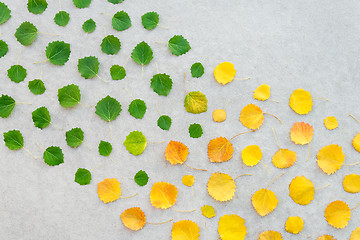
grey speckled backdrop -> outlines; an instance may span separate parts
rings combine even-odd
[[[200,226],[202,239],[217,239],[218,219],[225,214],[234,213],[246,219],[247,239],[257,239],[260,232],[270,229],[281,232],[284,239],[308,239],[303,235],[310,235],[312,240],[323,234],[332,234],[338,239],[347,239],[360,222],[360,208],[353,211],[351,220],[345,229],[337,230],[327,224],[323,216],[326,205],[335,200],[344,200],[353,208],[360,200],[359,194],[344,193],[342,182],[344,176],[351,173],[359,173],[359,167],[342,167],[335,175],[327,176],[316,165],[316,154],[321,147],[330,144],[341,144],[346,156],[345,164],[360,161],[360,156],[351,145],[351,140],[360,130],[360,125],[347,115],[352,113],[360,118],[359,98],[360,88],[359,54],[360,44],[360,2],[356,0],[340,1],[331,0],[303,1],[230,0],[226,1],[126,0],[121,4],[113,5],[105,0],[93,0],[89,8],[77,10],[70,0],[63,0],[61,9],[70,12],[71,20],[65,28],[55,25],[52,19],[59,10],[58,0],[48,0],[49,7],[41,16],[27,12],[25,0],[2,0],[12,9],[12,18],[0,27],[2,39],[10,45],[8,55],[0,59],[0,92],[11,95],[16,101],[33,103],[29,105],[17,105],[9,118],[1,119],[0,133],[16,128],[22,131],[26,146],[40,159],[34,160],[24,151],[11,151],[0,144],[0,216],[0,239],[170,239],[172,223],[159,226],[147,225],[139,232],[132,232],[122,225],[119,215],[129,207],[138,206],[143,209],[149,222],[190,219]],[[267,112],[275,114],[283,121],[283,125],[268,115],[259,131],[236,138],[233,142],[235,150],[233,158],[229,162],[210,165],[207,155],[207,145],[210,139],[220,136],[231,137],[235,134],[246,130],[238,120],[241,109],[248,103],[254,103]],[[110,81],[109,69],[112,64],[125,65],[135,45],[144,40],[150,44],[154,52],[154,60],[145,68],[141,78],[141,67],[131,60],[126,64],[127,78],[121,81],[111,81],[107,84],[97,78],[84,80],[77,71],[77,59],[91,55],[97,56],[101,62],[99,76]],[[98,100],[109,94],[119,100],[124,108],[120,115],[112,124],[114,139],[110,139],[109,126],[94,113],[94,108],[79,106],[72,109],[63,109],[57,102],[57,89],[70,83],[80,85],[83,104],[95,106]],[[187,164],[195,167],[206,168],[208,172],[193,171],[183,166],[171,166],[164,158],[165,144],[149,144],[141,156],[135,157],[128,153],[123,144],[126,135],[133,130],[141,130],[150,142],[177,140],[186,144],[190,150]],[[199,79],[187,78],[187,90],[200,90],[208,96],[208,112],[197,115],[187,113],[183,106],[184,96],[183,75],[195,61],[201,61],[205,67],[205,75]],[[210,174],[217,171],[225,172],[234,177],[243,173],[252,173],[253,177],[244,177],[236,180],[237,189],[234,199],[225,203],[216,202],[207,194],[206,185]],[[187,213],[156,209],[150,205],[149,194],[152,184],[158,181],[167,181],[176,185],[179,192],[175,208],[185,210],[196,208],[197,212]],[[288,185],[293,177],[303,175],[311,179],[317,188],[331,183],[330,187],[316,191],[314,202],[307,206],[301,206],[294,203],[288,195]],[[269,188],[278,195],[279,205],[270,215],[261,218],[253,209],[250,199],[255,191],[266,186],[271,180],[282,172],[286,173]],[[44,48],[51,40],[63,40],[72,44],[70,60],[63,67],[32,63],[45,60]],[[97,183],[106,178],[117,178],[121,183],[123,196],[140,193],[132,199],[121,199],[109,204],[103,204],[96,195]],[[289,140],[289,131],[294,121],[306,121],[315,127],[309,162],[305,162],[308,151],[307,146],[296,146]],[[313,111],[304,116],[296,115],[287,104],[293,90],[298,88],[308,89],[314,98],[327,98],[331,101],[314,100]],[[276,128],[281,146],[297,151],[298,159],[294,166],[286,170],[275,169],[270,160],[277,149],[272,133],[271,127]],[[60,34],[56,37],[39,34],[38,39],[29,47],[20,46],[13,34],[20,23],[27,20],[35,24],[41,32]],[[247,81],[234,81],[224,87],[215,81],[212,73],[215,66],[224,61],[231,61],[237,68],[237,78],[252,77]],[[258,144],[263,152],[263,162],[271,169],[271,174],[260,164],[251,168],[245,166],[240,160],[241,149],[250,144]],[[159,96],[151,90],[149,79],[157,72],[156,64],[160,72],[168,73],[174,81],[173,88],[168,97]],[[171,55],[167,47],[154,41],[166,41],[175,34],[181,34],[190,41],[192,49],[185,55],[178,57]],[[59,145],[65,154],[65,163],[56,167],[49,167],[41,160],[42,152],[35,143],[45,146]],[[49,108],[54,124],[62,127],[62,132],[51,126],[43,130],[33,127],[31,111],[43,105]],[[83,145],[77,149],[72,149],[65,144],[65,131],[79,126],[85,130],[85,143],[93,150],[89,150]],[[128,11],[134,26],[123,32],[117,32],[111,28],[111,15],[120,10]],[[109,56],[102,53],[99,46],[105,34],[113,34],[121,40],[122,48],[118,55]],[[125,89],[146,102],[148,110],[143,120],[137,120],[130,116],[126,109],[133,98]],[[160,24],[170,29],[158,28],[150,32],[142,28],[140,16],[148,11],[157,11],[161,16]],[[21,51],[19,63],[29,71],[24,83],[14,84],[7,76],[7,69],[16,62]],[[106,162],[93,173],[91,185],[83,186],[74,183],[74,174],[79,166],[91,169],[102,162]],[[283,227],[288,216],[301,216],[305,222],[303,234],[296,236],[286,232]],[[252,98],[252,92],[261,82],[271,85],[271,98],[280,102],[258,102]],[[48,90],[41,96],[33,96],[27,88],[27,82],[41,76]],[[110,141],[113,145],[112,161],[97,154],[97,146],[100,140]],[[213,109],[225,107],[228,99],[232,101],[226,107],[228,119],[223,123],[214,123],[211,116]],[[145,187],[138,187],[131,179],[139,169],[146,170],[151,178]],[[170,131],[163,131],[155,125],[160,114],[168,114],[174,121]],[[191,139],[188,134],[188,125],[195,122],[203,124],[204,134],[200,139]],[[330,132],[324,128],[323,118],[333,115],[338,118],[340,127]],[[91,34],[85,34],[80,27],[90,16],[97,22],[97,30]],[[215,206],[217,216],[212,219],[204,219],[199,208],[205,204]],[[197,178],[192,190],[180,183],[184,174],[193,174]]]

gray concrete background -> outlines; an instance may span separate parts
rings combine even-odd
[[[343,166],[335,175],[327,176],[316,165],[316,154],[320,148],[329,144],[340,144],[346,156],[345,163],[358,162],[360,156],[351,145],[351,140],[360,130],[360,125],[347,115],[351,113],[360,118],[359,95],[360,2],[355,0],[341,1],[299,1],[231,0],[225,1],[125,0],[122,4],[114,5],[104,0],[93,0],[89,8],[77,10],[70,0],[61,2],[61,9],[70,13],[71,20],[65,28],[57,26],[52,19],[59,10],[59,1],[49,0],[49,7],[42,15],[33,15],[27,11],[25,1],[2,0],[12,11],[12,19],[0,26],[1,38],[9,44],[9,53],[0,60],[0,92],[12,96],[17,102],[32,102],[32,106],[18,104],[9,118],[1,119],[0,132],[18,128],[24,135],[25,145],[39,160],[34,160],[24,150],[12,151],[0,144],[0,214],[0,239],[170,239],[172,223],[158,226],[146,225],[141,231],[132,232],[122,225],[119,215],[129,207],[138,206],[143,209],[149,222],[190,219],[200,226],[201,239],[218,239],[217,227],[220,216],[231,213],[237,214],[245,219],[248,232],[246,239],[257,239],[260,232],[271,229],[281,232],[284,239],[314,239],[323,234],[332,234],[338,239],[347,239],[360,222],[360,208],[353,211],[351,220],[345,229],[337,230],[327,224],[324,217],[325,206],[335,200],[344,200],[353,208],[360,200],[359,194],[346,193],[342,186],[343,176],[352,173],[359,173],[359,167]],[[249,103],[254,103],[267,112],[275,114],[283,121],[283,125],[268,115],[259,131],[232,140],[235,150],[232,160],[221,164],[210,164],[207,155],[207,143],[218,136],[230,137],[246,130],[238,120],[241,109]],[[127,76],[125,80],[105,83],[98,78],[86,80],[77,72],[77,59],[94,54],[101,62],[99,76],[110,81],[109,69],[112,64],[125,65],[135,45],[143,40],[149,43],[154,52],[154,59],[145,69],[141,78],[141,67],[130,60],[126,65]],[[114,137],[110,139],[109,126],[96,115],[94,109],[80,105],[72,109],[63,109],[57,102],[57,89],[70,83],[79,85],[82,95],[81,103],[94,106],[102,98],[109,94],[119,100],[123,109],[119,117],[111,123]],[[191,166],[209,169],[208,173],[195,171],[182,166],[173,166],[165,161],[164,152],[167,144],[149,144],[142,155],[135,157],[128,153],[122,143],[132,130],[141,130],[149,142],[176,140],[184,143],[191,149],[187,162]],[[184,96],[183,75],[196,60],[205,65],[205,75],[197,80],[187,76],[187,90],[201,90],[208,98],[208,112],[197,115],[187,113],[183,106]],[[218,171],[234,176],[251,172],[252,176],[236,179],[237,188],[234,199],[225,203],[216,202],[207,193],[206,184],[211,174]],[[197,209],[194,213],[181,213],[171,210],[159,210],[150,205],[149,194],[152,184],[158,181],[167,181],[177,186],[179,193],[175,207],[182,210]],[[292,178],[303,175],[311,179],[317,188],[331,183],[330,187],[316,191],[314,202],[307,206],[301,206],[294,203],[288,195],[288,186]],[[255,191],[266,186],[271,180],[282,172],[286,173],[269,188],[279,197],[278,207],[269,216],[261,217],[253,209],[250,199]],[[63,40],[72,44],[70,60],[62,68],[48,63],[32,64],[45,59],[44,49],[52,40]],[[327,98],[331,101],[314,100],[313,111],[304,116],[297,115],[287,106],[290,95],[296,88],[305,88],[316,98]],[[97,197],[97,183],[106,178],[117,178],[121,183],[123,197],[138,193],[136,197],[105,204]],[[307,146],[296,146],[290,141],[289,132],[294,121],[305,121],[315,127],[309,162],[305,162],[308,152]],[[299,158],[294,166],[286,170],[275,169],[270,160],[277,149],[271,130],[272,126],[276,129],[281,146],[296,151]],[[30,47],[24,47],[17,42],[13,34],[22,21],[30,21],[42,32],[53,33],[61,36],[40,35]],[[219,85],[213,78],[213,68],[223,61],[231,61],[237,69],[236,78],[251,77],[249,81],[235,81],[225,86]],[[168,73],[174,81],[172,92],[166,97],[159,96],[150,89],[150,78],[157,72],[156,64],[160,72]],[[262,162],[269,167],[271,174],[260,164],[250,169],[240,161],[241,150],[249,144],[259,144],[263,153]],[[61,146],[65,156],[65,164],[51,168],[42,162],[42,151],[35,143],[47,147],[52,145]],[[192,50],[181,57],[171,55],[166,45],[158,44],[154,41],[166,42],[175,34],[181,34],[190,41]],[[43,130],[33,127],[31,112],[40,106],[46,106],[50,111],[53,123],[64,129],[59,130],[51,126]],[[65,144],[65,131],[80,126],[85,132],[85,142],[92,150],[84,146],[73,150]],[[123,46],[118,55],[109,56],[102,53],[99,46],[106,33],[118,36]],[[123,9],[131,16],[133,27],[123,32],[117,32],[111,28],[111,15]],[[129,115],[127,108],[133,97],[143,99],[149,108],[143,120],[138,120]],[[16,63],[20,52],[19,63],[27,69],[28,75],[24,82],[15,85],[7,76],[7,69]],[[152,31],[143,30],[140,16],[148,11],[157,11],[160,15],[160,24],[169,30],[159,27]],[[91,169],[102,162],[106,162],[93,173],[91,185],[81,186],[74,182],[74,174],[79,167]],[[288,216],[301,216],[305,223],[302,235],[291,235],[283,227]],[[253,90],[262,83],[271,85],[271,98],[280,102],[259,102],[252,98]],[[48,89],[42,96],[34,96],[27,88],[28,81],[41,77]],[[98,155],[97,146],[100,140],[110,141],[113,146],[112,157],[117,163]],[[140,187],[131,179],[139,169],[146,170],[151,178],[146,186]],[[169,132],[157,128],[156,121],[161,114],[172,116],[173,124]],[[200,139],[190,139],[187,129],[194,122],[203,124],[204,134]],[[223,123],[214,123],[211,116],[213,109],[224,108],[230,98],[226,108],[228,119]],[[98,23],[95,32],[87,35],[81,29],[82,22],[92,17]],[[339,121],[339,128],[332,131],[324,129],[323,118],[334,115]],[[213,205],[216,210],[216,217],[206,220],[199,209],[205,204]],[[180,183],[184,174],[193,174],[196,179],[193,190]]]

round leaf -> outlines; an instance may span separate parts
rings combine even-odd
[[[20,131],[18,130],[11,130],[7,132],[5,132],[3,133],[5,145],[11,150],[17,150],[23,148],[24,140],[22,135]]]
[[[120,12],[115,13],[112,19],[112,25],[115,30],[119,31],[123,31],[131,27],[131,20],[128,14],[124,11],[120,11]]]
[[[140,99],[134,99],[130,104],[128,110],[131,116],[135,117],[137,119],[142,119],[144,116],[146,112],[147,107],[144,101]]]
[[[91,179],[91,172],[88,170],[84,168],[79,168],[75,174],[75,179],[74,181],[81,185],[86,185],[90,184]]]
[[[0,58],[1,58],[6,55],[8,51],[8,47],[7,43],[2,40],[0,40]]]
[[[165,74],[157,74],[152,77],[151,82],[151,87],[158,95],[167,96],[170,92],[172,88],[172,84],[173,84],[172,80],[169,75]]]
[[[5,118],[6,118],[10,115],[13,110],[15,106],[15,100],[11,97],[7,95],[2,95],[0,98],[0,117]]]
[[[93,56],[88,56],[90,57],[85,57],[81,59],[78,60],[78,70],[82,77],[86,78],[84,79],[89,79],[94,77],[98,75],[97,74],[99,70],[99,63],[98,58],[97,58]]]
[[[171,126],[172,121],[170,117],[165,115],[161,115],[163,116],[160,116],[157,122],[158,127],[162,129],[163,130],[169,130]]]
[[[139,171],[138,171],[134,177],[134,181],[140,186],[145,186],[148,182],[149,177],[148,176],[146,172],[141,170]]]
[[[15,36],[18,42],[25,46],[28,46],[32,44],[35,40],[37,36],[38,31],[37,29],[32,23],[28,22],[23,22],[17,29],[15,33]]]
[[[145,149],[147,144],[147,141],[144,135],[139,131],[133,131],[127,136],[125,142],[124,140],[124,144],[126,148],[129,152],[130,153],[136,156],[142,154],[142,153]]]
[[[179,56],[184,54],[188,52],[191,48],[188,41],[182,36],[180,35],[175,35],[169,40],[168,45],[170,50],[173,55]]]
[[[114,4],[118,4],[123,2],[125,0],[109,0],[107,1]]]
[[[59,165],[64,162],[64,156],[62,151],[60,147],[55,146],[51,146],[46,149],[43,155],[44,162],[50,166],[54,166]]]
[[[0,25],[6,22],[11,16],[11,11],[7,6],[7,5],[1,2],[0,3]]]
[[[146,65],[150,63],[150,62],[153,58],[153,52],[151,48],[147,43],[143,41],[144,42],[139,43],[133,50],[131,54],[131,58],[137,63],[141,65]]]
[[[54,41],[50,43],[49,43],[46,49],[46,56],[50,63],[54,64],[55,65],[63,65],[69,60],[70,52],[70,44],[66,43],[62,41]]]
[[[208,111],[207,110],[207,99],[205,95],[199,91],[192,91],[194,92],[189,92],[186,96],[184,102],[184,106],[187,112],[197,114]]]
[[[159,22],[159,14],[155,12],[148,12],[141,16],[141,18],[143,27],[148,30],[150,30],[155,29]]]
[[[83,141],[84,139],[84,133],[82,129],[80,128],[74,128],[66,132],[66,139],[67,145],[73,148],[79,147]]]
[[[75,106],[76,105],[80,102],[81,96],[80,90],[78,86],[73,84],[69,85],[62,87],[64,88],[58,89],[58,99],[59,103],[61,106],[66,108]]]
[[[32,119],[35,127],[42,129],[46,128],[51,122],[51,119],[50,114],[47,108],[45,107],[40,107],[38,108],[32,112]]]
[[[112,35],[108,35],[102,40],[101,47],[102,52],[107,53],[105,54],[112,55],[116,54],[120,51],[121,45],[121,44],[118,38]]]
[[[24,81],[25,77],[27,76],[27,72],[25,68],[20,65],[14,65],[9,69],[8,70],[8,76],[12,82],[19,83],[23,81]]]
[[[201,77],[204,73],[204,69],[203,65],[199,62],[195,63],[191,66],[191,73],[192,77],[197,78]]]
[[[39,14],[43,13],[46,9],[48,4],[46,0],[28,0],[27,7],[29,12],[33,13],[34,14]]]
[[[40,79],[36,79],[32,81],[29,81],[28,86],[29,90],[35,95],[40,95],[44,93],[46,89],[44,83]]]
[[[89,19],[83,23],[82,28],[84,31],[84,32],[88,33],[92,33],[96,28],[96,24],[94,20],[93,19]]]
[[[110,69],[110,74],[112,78],[112,80],[121,80],[125,78],[126,76],[126,72],[124,67],[117,65],[113,65]]]
[[[85,8],[89,6],[91,2],[91,0],[73,0],[74,5],[78,8]]]
[[[120,104],[116,99],[109,96],[106,96],[106,97],[99,101],[96,106],[96,111],[95,113],[102,119],[109,122],[114,120],[119,116],[122,109]]]
[[[194,138],[198,138],[202,136],[203,132],[203,130],[200,124],[198,124],[194,123],[189,126],[189,131],[190,137]]]
[[[60,11],[55,15],[54,20],[54,21],[57,25],[65,27],[68,23],[70,19],[70,17],[69,13],[68,13],[64,11]]]
[[[103,156],[109,156],[111,154],[112,150],[112,146],[109,142],[103,141],[101,141],[98,147],[99,154]]]

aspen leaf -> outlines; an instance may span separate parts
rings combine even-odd
[[[329,235],[325,235],[318,237],[317,240],[336,240],[333,236]],[[352,240],[351,238],[350,240]]]
[[[58,89],[58,100],[60,105],[65,108],[73,107],[80,103],[81,97],[79,86],[73,84],[62,87],[61,89]]]
[[[215,109],[212,114],[213,120],[216,122],[222,122],[226,120],[226,111],[222,109]]]
[[[23,22],[17,29],[15,33],[15,36],[18,42],[23,45],[26,46],[28,46],[32,44],[35,40],[37,36],[38,31],[37,29],[32,23],[28,22]]]
[[[148,12],[141,16],[141,18],[143,27],[148,30],[153,30],[158,25],[159,21],[159,14],[155,12]]]
[[[256,90],[254,90],[253,98],[261,101],[264,101],[270,98],[270,86],[266,84],[264,84],[260,85]]]
[[[191,113],[196,114],[202,113],[207,111],[207,103],[208,101],[205,95],[199,91],[192,91],[194,92],[189,92],[186,96],[184,102],[184,106],[187,112]]]
[[[105,121],[109,122],[114,120],[119,116],[122,109],[121,110],[121,105],[116,99],[111,97],[109,95],[99,101],[95,107],[96,109],[95,113],[102,119]]]
[[[142,132],[138,131],[133,131],[129,133],[129,134],[126,138],[123,144],[129,152],[130,153],[136,156],[141,155],[142,153],[145,149],[147,145],[147,141],[145,136],[144,136]]]
[[[67,145],[73,148],[76,148],[80,146],[84,139],[84,133],[82,129],[80,128],[73,128],[65,133]]]
[[[183,164],[187,159],[187,157],[189,153],[188,147],[184,144],[180,142],[174,141],[171,140],[167,146],[165,152],[165,157],[167,161],[168,161],[172,164]]]
[[[27,7],[29,12],[35,14],[39,14],[43,13],[46,9],[48,5],[48,4],[46,0],[28,0]]]
[[[12,112],[14,108],[16,103],[14,99],[12,97],[3,94],[0,98],[0,117],[5,118],[7,118]]]
[[[301,217],[296,216],[294,217],[288,217],[288,218],[286,222],[285,227],[286,231],[290,233],[297,234],[302,231],[304,223],[304,222]]]
[[[103,141],[101,140],[98,146],[98,151],[100,155],[105,156],[109,156],[111,154],[112,150],[112,146],[109,142]]]
[[[258,240],[283,240],[282,236],[279,232],[270,230],[260,233]]]
[[[42,129],[46,128],[51,122],[51,119],[50,114],[47,108],[45,107],[40,107],[38,108],[32,112],[32,119],[35,127]]]
[[[7,53],[9,49],[8,46],[9,45],[5,42],[6,41],[0,40],[0,58],[4,57]],[[1,1],[0,3],[1,5]]]
[[[68,13],[64,11],[60,11],[55,15],[54,20],[54,22],[59,26],[65,27],[68,23],[70,19],[70,17],[69,13]]]
[[[272,158],[272,162],[274,166],[281,169],[291,167],[296,161],[297,157],[296,152],[286,149],[279,149],[274,155]]]
[[[355,149],[356,150],[360,153],[360,132],[353,138],[352,142],[353,146]]]
[[[224,137],[219,137],[214,139],[213,139],[209,142],[208,147],[208,155],[210,162],[215,162],[219,163],[227,161],[231,159],[234,150],[232,145],[230,141],[229,141]]]
[[[210,196],[214,198],[216,200],[221,202],[226,201],[228,201],[232,199],[234,195],[236,186],[234,180],[228,174],[216,172],[212,174],[208,181],[207,185],[207,189]]]
[[[36,80],[29,81],[28,86],[29,90],[35,95],[39,95],[43,94],[46,90],[46,88],[43,82],[39,79],[34,79]]]
[[[331,145],[326,146],[321,149],[320,150],[317,155],[317,163],[320,168],[326,173],[330,175],[334,173],[341,168],[342,165],[345,159],[345,155],[342,151],[342,147],[335,145],[331,144]]]
[[[356,174],[349,174],[344,177],[343,183],[343,187],[346,192],[352,193],[356,193],[360,192],[360,175]]]
[[[185,175],[184,177],[183,175],[182,182],[185,186],[192,187],[195,181],[195,177],[191,175]]]
[[[128,110],[131,116],[132,116],[137,119],[141,119],[143,118],[145,114],[147,109],[146,105],[144,101],[140,99],[134,99],[130,104]]]
[[[146,217],[143,211],[138,207],[134,207],[127,209],[120,215],[122,222],[124,225],[126,227],[132,230],[136,231],[140,230],[145,226],[146,222]]]
[[[75,179],[74,181],[81,185],[86,185],[90,184],[91,178],[91,172],[88,170],[84,168],[79,168],[75,174]]]
[[[357,227],[351,234],[350,239],[348,240],[359,240],[360,238],[360,227]]]
[[[0,2],[0,25],[6,22],[11,16],[11,10],[9,9],[7,5],[2,2]]]
[[[126,71],[124,67],[122,66],[117,65],[113,65],[110,69],[110,73],[112,80],[121,80],[125,78],[126,76]]]
[[[103,180],[104,181],[98,183],[97,190],[98,196],[102,202],[103,201],[105,203],[112,202],[120,198],[121,194],[121,191],[120,184],[117,179],[113,178],[109,179],[110,178],[107,178]]]
[[[194,138],[198,138],[202,136],[203,132],[203,130],[200,124],[194,123],[190,125],[188,130],[189,130],[190,137]]]
[[[189,220],[183,220],[173,223],[172,232],[171,237],[172,235],[172,240],[185,240],[183,239],[190,240],[198,240],[200,235],[200,229],[198,225],[194,222]]]
[[[158,95],[167,96],[170,92],[172,88],[173,82],[169,75],[165,74],[159,74],[161,73],[154,75],[151,80],[151,87]]]
[[[349,221],[351,217],[351,211],[347,204],[342,201],[338,200],[333,202],[332,202],[326,207],[325,212],[325,218],[329,225],[330,225],[336,228],[343,228],[347,226]]]
[[[250,166],[254,166],[258,164],[262,157],[262,153],[260,147],[256,145],[250,145],[248,146],[242,150],[242,159],[245,165]]]
[[[121,43],[119,39],[113,35],[109,35],[104,38],[103,39],[101,44],[100,45],[102,52],[108,55],[114,55],[118,53],[120,51],[121,47]]]
[[[18,130],[11,130],[7,132],[4,132],[3,134],[5,146],[9,148],[11,150],[18,150],[24,147],[24,139],[20,131]]]
[[[82,28],[84,31],[84,32],[88,33],[92,33],[96,28],[96,23],[93,19],[89,19],[83,23]]]
[[[71,52],[70,48],[70,44],[66,43],[62,41],[54,41],[49,43],[45,50],[46,56],[50,63],[54,64],[55,65],[64,65],[69,59],[70,54]]]
[[[86,79],[88,79],[96,77],[98,73],[99,69],[99,63],[98,58],[97,58],[93,56],[88,56],[90,57],[85,57],[81,59],[78,60],[78,70],[82,77],[83,77]]]
[[[243,108],[240,114],[240,118],[239,119],[244,126],[252,130],[259,129],[262,124],[264,120],[264,116],[262,111],[261,108],[253,104],[249,104]]]
[[[223,215],[220,219],[218,223],[218,232],[220,236],[221,240],[244,240],[247,233],[247,228],[245,225],[245,220],[239,216],[235,214],[229,214],[227,215]]]
[[[338,123],[337,119],[333,116],[329,116],[324,119],[324,124],[327,129],[330,130],[336,129],[338,127]]]
[[[308,179],[303,176],[298,176],[294,178],[293,178],[289,186],[289,196],[292,198],[295,203],[302,205],[307,205],[314,199],[315,189],[313,183]]]
[[[312,109],[312,105],[313,105],[311,97],[311,94],[303,89],[295,89],[291,95],[289,102],[289,106],[297,113],[301,115],[306,114],[308,114]]]
[[[168,46],[172,54],[178,56],[185,54],[191,49],[189,42],[181,35],[174,35],[168,42]]]
[[[202,215],[208,218],[212,218],[212,217],[216,216],[215,211],[215,209],[213,207],[208,205],[203,205],[205,206],[201,207]]]
[[[135,62],[143,66],[149,64],[153,58],[153,52],[151,48],[147,43],[143,41],[144,42],[139,43],[133,50],[131,54],[131,57],[134,61]]]
[[[57,146],[52,146],[50,147],[49,147],[44,151],[43,156],[44,162],[50,166],[56,166],[61,164],[64,163],[64,156],[61,148]]]
[[[107,1],[113,4],[118,4],[123,2],[125,0],[109,0]]]
[[[20,65],[14,65],[10,67],[7,72],[8,72],[8,76],[12,82],[18,83],[23,82],[27,75],[27,72],[25,68]]]
[[[214,76],[217,82],[223,85],[224,85],[231,82],[234,78],[236,74],[236,71],[233,64],[229,62],[224,62],[215,67],[214,72]]]
[[[262,216],[262,217],[267,215],[273,211],[277,206],[278,202],[278,200],[275,194],[271,190],[265,189],[261,189],[259,190],[253,194],[252,199],[252,204],[258,214]]]
[[[310,124],[302,122],[295,122],[291,129],[290,134],[291,139],[295,144],[299,144],[302,145],[310,143],[312,139],[313,133],[313,128]]]
[[[131,27],[131,20],[128,14],[124,11],[120,11],[120,12],[115,13],[112,19],[112,23],[113,29],[117,30],[118,31],[123,31]]]
[[[141,170],[139,171],[138,171],[134,177],[134,181],[140,186],[145,186],[148,182],[149,177],[148,176],[146,172]]]
[[[203,65],[199,62],[192,64],[190,71],[191,69],[191,74],[193,78],[200,78],[204,73],[204,69]]]
[[[155,182],[153,186],[150,193],[150,197],[151,203],[154,207],[163,209],[167,209],[173,206],[176,202],[177,195],[178,191],[176,187],[173,185],[169,183],[165,182]]]
[[[83,8],[89,7],[90,4],[92,0],[73,0],[74,5],[78,8],[82,9]]]
[[[162,115],[162,117],[161,115],[157,121],[157,123],[158,127],[162,129],[163,130],[169,130],[171,126],[172,122],[171,118],[170,117],[166,115]]]

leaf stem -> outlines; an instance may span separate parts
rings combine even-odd
[[[350,113],[349,116],[350,116],[359,123],[360,123],[360,120],[359,120],[354,116]]]
[[[92,172],[97,169],[105,163],[103,162],[101,163],[94,168],[89,171]]]
[[[236,135],[229,139],[229,141],[230,141],[239,136],[246,133],[253,132],[256,130],[251,130],[249,131],[243,132]]]
[[[311,150],[310,143],[308,143],[309,151],[308,150],[308,155],[306,161],[306,163],[309,159]]]
[[[35,144],[43,151],[45,151],[45,148],[38,143]]]
[[[50,60],[46,59],[46,60],[37,62],[32,63],[34,64],[38,64],[45,63]]]
[[[84,146],[88,148],[88,150],[92,151],[92,149],[88,146],[90,145],[88,145],[84,142],[83,141]]]
[[[233,179],[233,180],[237,180],[236,179],[242,176],[252,176],[252,174],[242,174],[238,176]]]
[[[59,130],[63,130],[63,129],[51,122],[49,123],[55,128]]]
[[[269,115],[275,118],[282,124],[284,123],[279,119],[279,118],[272,114],[268,113],[263,113]]]
[[[351,166],[359,164],[360,162],[354,162],[356,163],[347,164],[343,164],[343,166]]]
[[[259,161],[268,171],[271,175],[271,172],[269,168],[261,161]]]
[[[279,149],[281,149],[281,145],[280,147],[277,136],[275,131],[273,127],[272,128],[273,134],[277,145]]]
[[[169,220],[164,222],[156,223],[146,222],[147,224],[154,225],[160,225],[168,223],[174,220],[172,219]]]
[[[319,190],[327,187],[331,185],[332,184],[327,184],[327,185],[317,188],[315,188],[315,190]]]
[[[230,97],[224,107],[224,109],[230,104],[231,100]]]
[[[268,189],[272,183],[280,177],[286,173],[283,173],[281,174],[271,181],[270,184],[265,188]]]
[[[356,206],[350,209],[350,210],[354,210],[356,208],[360,205],[360,201]]]
[[[102,78],[97,74],[95,75],[101,80],[106,83],[108,83],[110,82]]]
[[[137,193],[134,194],[130,196],[126,197],[119,196],[121,197],[119,198],[126,199],[131,198],[139,194]]]
[[[16,104],[21,104],[28,105],[32,105],[32,103],[21,102],[17,102],[16,100]]]
[[[155,41],[155,43],[160,44],[167,44],[165,45],[169,44],[167,42]]]
[[[246,78],[234,78],[234,80],[241,81],[243,81],[251,79],[250,77]]]
[[[312,99],[317,100],[321,99],[326,101],[330,101],[330,100],[323,97],[317,97]]]
[[[196,211],[196,209],[190,210],[181,210],[175,209],[173,206],[172,209],[173,210],[178,212],[189,213]]]
[[[161,144],[167,142],[165,141],[162,141],[158,142],[149,142],[149,144]]]
[[[164,27],[164,26],[158,24],[158,27],[168,30],[166,29],[170,29],[168,27]]]
[[[36,160],[38,159],[26,148],[24,147],[22,148],[32,157]]]
[[[22,49],[20,49],[20,51],[18,55],[16,64],[20,63],[19,62],[20,57],[22,52]]]
[[[279,101],[271,99],[268,99],[271,101],[277,103],[281,103]]]
[[[111,140],[112,138],[112,126],[110,121],[109,123],[110,137]]]
[[[201,171],[209,171],[207,169],[203,169],[195,168],[190,166],[185,163],[183,163],[185,166],[191,169]]]
[[[58,34],[48,33],[44,32],[37,32],[40,34],[51,36],[61,36]]]
[[[184,89],[186,93],[187,94],[188,94],[186,86],[186,71],[184,74]]]

